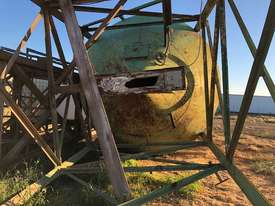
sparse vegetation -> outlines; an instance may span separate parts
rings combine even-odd
[[[267,175],[271,175],[275,177],[275,160],[257,160],[259,161],[255,161],[252,163],[252,167],[256,173],[261,173]]]
[[[62,177],[53,182],[52,186],[48,187],[37,194],[25,205],[29,206],[34,205],[40,206],[55,205],[96,205],[107,206],[108,204],[101,198],[95,195],[95,193],[73,181],[66,177]],[[155,172],[151,173],[127,173],[126,175],[134,197],[139,197],[148,193],[155,189],[159,188],[163,185],[175,182],[191,174],[187,172]],[[2,202],[12,195],[21,190],[31,183],[42,177],[42,170],[40,167],[40,162],[36,161],[31,164],[25,163],[23,167],[12,173],[10,172],[1,176],[0,183],[0,202]],[[103,172],[89,177],[86,181],[110,193],[112,190],[107,175]],[[194,193],[202,189],[202,185],[199,181],[181,189],[181,190],[172,194],[175,196],[191,199]],[[131,167],[142,166],[142,161],[132,160],[128,160],[123,163],[123,167]],[[162,202],[166,197],[161,197]]]
[[[130,187],[132,191],[133,197],[139,197],[148,193],[153,190],[158,188],[162,186],[162,185],[169,184],[176,182],[186,177],[191,175],[193,173],[184,171],[185,172],[163,172],[141,173],[126,173],[127,177]],[[190,199],[193,198],[194,193],[200,191],[203,187],[201,183],[202,182],[196,182],[194,183],[182,188],[178,191],[174,193],[174,195],[179,196]],[[129,160],[124,162],[123,166],[126,167],[131,167],[142,166],[142,162],[141,162],[134,160]],[[166,197],[162,197],[162,199],[164,198]]]
[[[25,163],[24,164],[24,168],[13,172],[8,172],[5,174],[1,176],[0,183],[0,203],[4,201],[12,195],[19,191],[23,189],[28,185],[37,180],[41,175],[41,170],[39,167],[39,161],[35,161],[31,166],[29,164]],[[47,203],[46,196],[46,190],[42,190],[33,197],[26,205],[44,205]]]
[[[261,153],[254,156],[254,157],[251,164],[252,169],[257,173],[263,174],[266,175],[270,175],[275,177],[275,158],[274,154],[266,153]]]

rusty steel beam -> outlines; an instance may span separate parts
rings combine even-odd
[[[136,7],[133,8],[128,11],[137,11],[154,5],[162,2],[162,0],[154,0],[154,1],[146,3],[140,6]],[[84,25],[82,25],[83,28],[86,27],[92,26],[102,22],[102,20],[103,22],[105,18],[100,18],[102,19],[99,19]],[[120,17],[123,15],[119,16]],[[118,17],[117,15],[116,17]]]
[[[111,1],[109,0],[72,0],[72,4],[74,5],[89,4],[94,4],[106,1]],[[49,7],[59,7],[59,5],[57,1],[55,0],[48,0],[48,2],[47,2]]]
[[[62,47],[58,34],[54,21],[51,15],[49,18],[49,21],[52,35],[54,40],[57,51],[63,67],[63,69],[68,69],[68,67],[64,53]]]
[[[31,139],[30,139],[28,135],[24,135],[23,137],[19,139],[15,146],[13,146],[11,150],[6,154],[0,162],[0,168],[3,169],[7,167],[16,160],[18,156],[22,151],[29,143]],[[40,128],[46,123],[48,119],[49,113],[46,109],[39,114],[39,119],[34,124],[34,125],[36,128]],[[64,95],[61,95],[57,98],[56,103],[57,105],[61,104],[65,97]]]
[[[194,29],[195,31],[199,31],[201,29],[201,25],[205,22],[212,11],[216,3],[216,0],[208,0],[206,3],[206,4],[201,14],[200,13],[200,18],[199,22],[195,25]]]
[[[67,94],[79,93],[81,91],[81,87],[80,84],[69,84],[71,85],[64,86],[60,86],[56,87],[56,91],[57,95],[59,93],[69,93]]]
[[[7,91],[1,85],[0,90],[0,96],[2,97],[6,104],[10,106],[11,108],[11,110],[22,126],[29,134],[41,148],[43,151],[52,162],[55,166],[59,165],[60,163],[59,159],[58,159],[49,146],[41,136],[35,127],[26,115],[22,110],[12,99]]]
[[[173,22],[172,9],[171,0],[163,0],[162,3],[163,16],[164,26],[164,46],[166,47],[168,44],[167,39],[168,34],[169,36],[169,27]]]
[[[212,140],[213,121],[214,111],[215,90],[215,84],[217,76],[217,64],[218,52],[219,34],[220,29],[219,24],[219,14],[218,5],[216,8],[215,22],[214,37],[214,44],[212,50],[212,69],[211,74],[210,93],[210,102],[209,106],[210,112],[209,110],[210,115],[209,120],[209,127],[210,129],[208,139]]]
[[[75,4],[83,4],[90,3],[88,4],[94,3],[98,3],[107,1],[111,1],[109,0],[72,0],[72,3]]]
[[[52,8],[50,11],[51,15],[53,15],[59,20],[62,22],[64,21],[64,20],[63,16],[61,12],[59,12],[57,8]],[[45,1],[43,0],[31,0],[31,1],[42,9],[45,3]]]
[[[163,13],[158,12],[154,12],[144,11],[135,10],[129,9],[131,10],[120,10],[117,14],[116,16],[129,15],[142,16],[159,17],[163,17]],[[104,13],[109,14],[114,9],[106,8],[93,7],[83,6],[74,6],[75,10],[76,11],[89,12],[100,13]],[[181,19],[182,18],[188,18],[188,17],[193,19],[195,17],[199,17],[199,15],[195,15],[177,14],[171,14],[173,18],[177,18]]]
[[[15,65],[15,67],[12,72],[16,78],[20,79],[31,91],[36,97],[40,103],[46,106],[48,105],[48,101],[46,97],[44,95],[37,87],[29,77],[19,65]]]
[[[209,116],[210,118],[209,99],[209,88],[208,73],[208,69],[207,54],[206,37],[206,30],[204,25],[202,28],[203,50],[203,61],[204,67],[203,65],[204,79],[204,86],[205,104],[205,108],[206,126],[207,126],[206,131],[207,136],[210,137],[211,128],[208,126],[210,126],[209,121],[210,123]]]
[[[164,21],[162,20],[160,21],[156,21],[140,23],[126,24],[117,25],[113,25],[106,27],[106,30],[122,29],[126,28],[137,27],[150,26],[159,25],[163,25],[164,23]],[[173,22],[173,23],[190,22],[199,20],[196,18],[198,17],[193,17],[195,18],[178,19],[174,19]],[[96,31],[98,29],[97,27],[87,28],[84,27],[83,29],[81,26],[81,29],[83,33],[92,31]]]
[[[172,7],[171,0],[163,0],[163,13],[162,15],[164,18],[165,25],[171,25],[173,22],[173,17],[175,18],[179,18],[175,16],[177,15],[173,15],[172,12]]]
[[[67,118],[70,104],[70,100],[71,96],[68,96],[66,99],[64,111],[62,126],[60,137],[60,139],[59,150],[62,151],[64,139],[65,132],[67,123]]]
[[[92,46],[98,39],[104,31],[110,22],[119,12],[123,7],[123,5],[128,1],[126,0],[120,0],[110,12],[108,15],[97,29],[93,34],[91,38],[87,41],[86,46],[86,48],[88,48]]]
[[[223,105],[222,103],[223,110],[223,121],[224,127],[225,147],[227,152],[230,141],[230,116],[229,95],[229,85],[228,66],[227,45],[226,23],[225,10],[225,4],[224,0],[219,0],[219,12],[220,22],[219,20],[220,26],[220,31],[221,51],[222,67],[223,95]]]
[[[47,73],[46,66],[40,61],[42,58],[37,59],[39,60],[27,59],[26,57],[22,56],[18,56],[15,62],[15,65],[19,65],[29,77],[39,78],[43,78],[46,79],[47,75]],[[0,51],[0,64],[4,63],[6,64],[11,58],[13,54],[9,52],[4,51]],[[61,73],[61,69],[57,67],[54,66],[54,72],[55,72],[57,76]],[[10,73],[13,74],[14,70],[13,71],[12,69]]]
[[[61,10],[62,10],[64,17],[65,24],[74,55],[76,65],[78,66],[81,83],[88,105],[90,114],[88,114],[92,117],[97,133],[101,148],[105,161],[106,166],[108,169],[107,171],[114,189],[115,193],[118,198],[124,199],[130,195],[129,187],[128,186],[120,160],[119,154],[117,150],[113,135],[110,126],[103,103],[97,86],[96,81],[94,74],[94,70],[89,58],[82,40],[82,36],[72,4],[70,0],[59,0]]]
[[[53,65],[52,58],[52,49],[50,31],[51,33],[50,22],[50,17],[48,9],[49,8],[45,6],[43,9],[44,21],[45,39],[46,55],[47,63],[46,61],[47,66],[48,76],[48,89],[49,107],[51,115],[51,119],[53,130],[53,137],[54,147],[55,153],[58,159],[61,161],[61,152],[59,149],[59,139],[58,124],[56,107],[55,94],[56,94],[55,87],[55,83],[53,70],[52,63]]]
[[[141,5],[130,9],[132,11],[137,10],[141,10],[152,6],[158,4],[162,2],[164,0],[153,0],[147,3],[145,3]]]
[[[264,26],[261,36],[259,44],[252,67],[251,71],[243,98],[242,102],[236,123],[232,136],[228,152],[227,153],[227,157],[232,161],[238,144],[248,111],[253,98],[254,93],[260,76],[263,70],[263,66],[274,34],[275,26],[275,0],[271,0]]]
[[[216,77],[215,82],[218,95],[219,99],[219,103],[221,109],[222,107],[223,101],[222,97],[221,88],[220,82],[219,75],[216,75]],[[213,55],[213,47],[211,33],[208,20],[207,19],[205,25],[206,27],[208,40],[209,48],[210,46],[211,58]],[[223,115],[223,110],[221,112]]]

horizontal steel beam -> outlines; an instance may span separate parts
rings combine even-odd
[[[107,30],[123,29],[127,28],[138,27],[148,26],[163,25],[164,23],[164,21],[162,20],[160,21],[147,22],[141,23],[126,24],[120,25],[115,25],[107,26],[106,29]],[[178,19],[173,19],[173,23],[178,23],[191,22],[196,21],[199,19],[195,17],[194,18]],[[88,32],[95,31],[99,28],[97,27],[88,28],[86,27],[81,27],[82,34],[83,33]]]
[[[148,147],[162,147],[179,146],[206,146],[206,143],[203,141],[177,141],[175,142],[155,142],[143,144],[117,144],[117,147],[121,149],[141,148]],[[128,136],[128,138],[131,138],[131,136]]]
[[[135,7],[131,9],[129,10],[131,11],[140,10],[154,5],[159,3],[163,1],[161,0],[154,0],[154,1],[143,4],[139,6]],[[98,19],[92,22],[86,24],[81,27],[84,27],[82,28],[87,27],[98,24],[104,21],[106,19],[104,18],[100,18],[102,19]],[[120,18],[122,16],[121,14]],[[116,15],[115,17],[117,17]]]
[[[136,167],[124,167],[125,172],[131,173],[140,172],[152,172],[171,171],[175,171],[194,170],[202,170],[207,169],[213,166],[217,166],[217,164],[213,165],[206,164],[188,163],[183,163],[179,165],[160,165],[154,166]]]
[[[221,167],[219,166],[213,166],[209,168],[199,172],[189,177],[185,178],[184,178],[181,180],[164,186],[151,192],[150,193],[139,198],[134,199],[123,203],[118,206],[133,206],[142,205],[159,197],[173,192],[178,190],[188,185],[201,179],[211,175],[221,170]]]
[[[120,10],[117,15],[117,16],[126,15],[145,16],[156,17],[163,17],[163,13],[157,12],[141,11],[137,10],[134,10],[130,9],[132,10]],[[75,11],[89,12],[100,13],[105,13],[109,14],[112,10],[113,9],[107,8],[92,7],[84,6],[74,6]],[[172,14],[172,17],[175,18],[181,18],[185,19],[189,18],[192,19],[200,17],[198,16],[200,15],[195,15],[177,14]]]

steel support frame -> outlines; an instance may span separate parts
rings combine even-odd
[[[228,82],[228,71],[226,45],[226,38],[224,6],[224,0],[208,0],[201,14],[200,22],[195,26],[195,30],[203,29],[203,51],[205,50],[206,44],[205,25],[208,30],[208,34],[210,33],[207,24],[207,19],[217,2],[215,27],[214,36],[214,44],[211,51],[212,63],[212,72],[210,86],[210,94],[206,95],[207,102],[206,107],[210,108],[207,119],[208,130],[207,136],[202,143],[186,144],[178,144],[163,151],[122,156],[122,160],[135,158],[140,159],[154,158],[161,155],[170,153],[180,149],[198,146],[207,145],[220,162],[220,165],[202,165],[194,164],[180,165],[172,167],[157,167],[125,168],[125,172],[142,172],[167,170],[202,169],[200,172],[173,184],[165,186],[146,195],[140,198],[131,200],[119,205],[140,205],[152,200],[160,196],[177,190],[186,185],[224,169],[228,171],[231,176],[243,191],[253,205],[271,205],[261,194],[232,163],[233,158],[241,132],[259,77],[262,75],[267,83],[269,89],[272,88],[272,83],[264,65],[264,61],[271,41],[274,33],[275,23],[275,0],[271,0],[268,14],[259,45],[257,51],[250,37],[236,10],[233,0],[228,0],[252,53],[255,58],[241,108],[231,140],[228,131],[229,125]],[[222,65],[223,71],[223,83],[224,95],[222,100],[224,124],[228,130],[225,133],[225,143],[229,145],[225,155],[212,141],[213,114],[213,110],[215,91],[215,85],[219,93],[217,69],[217,57],[218,53],[219,37],[221,37]],[[72,162],[76,161],[76,159],[61,163],[51,151],[47,150],[42,140],[37,136],[36,131],[20,111],[15,113],[20,114],[19,119],[28,123],[26,128],[36,139],[47,152],[47,154],[54,163],[59,165],[44,177],[48,180],[44,182],[42,177],[42,186],[49,184],[52,180],[63,172],[70,170],[73,166]],[[66,17],[59,16],[61,11],[55,10],[50,14],[57,15],[66,24],[69,35],[71,34],[68,21],[73,20],[76,33],[80,36],[80,30],[76,28],[77,23],[70,0],[59,0],[61,8]],[[74,68],[76,64],[80,70],[84,68],[76,57],[68,67],[60,49],[59,50],[60,58],[63,59],[63,67],[68,68],[61,79],[57,80],[56,84],[60,83]],[[113,9],[101,26],[97,28],[97,33],[101,34],[106,29],[108,29],[107,25],[110,20],[119,14],[120,6],[118,10]],[[2,74],[3,79],[10,70],[16,59],[23,44],[21,42],[15,54],[11,59],[6,68]],[[78,42],[82,38],[72,40],[71,36],[72,47],[76,51],[83,51],[84,46]],[[2,90],[1,94],[7,102],[13,103],[4,91]],[[84,149],[80,155],[75,155],[80,158],[87,153],[90,149]],[[68,174],[71,178],[83,184],[79,179],[71,174]],[[35,185],[38,189],[33,191],[37,192],[42,187]],[[204,60],[205,62],[207,53],[204,51]],[[92,44],[85,44],[86,48]],[[21,204],[22,197],[17,204]],[[53,22],[50,16],[49,23]],[[210,38],[207,42],[211,45]],[[32,184],[27,188],[32,189]],[[67,15],[72,14],[71,19]],[[84,52],[81,56],[85,56]],[[203,65],[207,65],[206,61]],[[206,81],[205,85],[209,84]],[[75,45],[79,43],[78,47]],[[18,110],[16,106],[13,107]],[[70,7],[69,10],[66,6]]]
[[[124,199],[130,197],[130,192],[128,186],[120,160],[120,159],[115,143],[114,139],[100,94],[97,86],[96,81],[94,74],[94,69],[90,61],[84,45],[82,40],[82,36],[72,4],[71,0],[59,0],[60,7],[62,11],[64,16],[64,20],[67,31],[71,44],[73,51],[76,64],[79,69],[79,74],[81,81],[82,88],[89,108],[89,114],[92,118],[98,135],[101,148],[104,155],[105,162],[108,168],[108,174],[114,189],[115,193],[119,199]]]
[[[137,198],[121,204],[118,205],[120,206],[135,206],[142,205],[159,197],[173,192],[178,190],[190,184],[213,174],[216,173],[221,170],[221,166],[220,165],[216,165],[211,167],[210,167],[181,180],[178,181],[171,184],[166,185],[160,188],[155,190],[150,193],[139,198]]]
[[[13,196],[2,203],[0,203],[0,206],[8,206],[22,205],[26,203],[32,196],[48,185],[58,177],[63,174],[62,173],[62,169],[70,167],[75,164],[89,152],[91,151],[91,148],[87,146],[83,148],[83,149],[76,153],[67,160],[61,163],[61,164],[50,171],[43,177],[37,181],[28,186],[23,190],[13,195]]]
[[[216,15],[214,37],[214,45],[212,49],[212,75],[210,99],[213,98],[214,82],[216,74],[215,69],[217,62],[219,35],[221,38],[221,52],[222,62],[223,84],[223,90],[224,88],[222,103],[222,113],[224,124],[225,148],[225,153],[222,152],[214,143],[212,139],[212,130],[209,139],[209,135],[204,139],[213,153],[234,180],[239,186],[253,205],[271,205],[270,203],[257,189],[238,169],[232,162],[243,127],[249,109],[260,75],[268,75],[267,71],[264,70],[264,62],[274,33],[275,25],[275,0],[271,1],[261,39],[257,51],[247,30],[239,14],[236,6],[232,0],[228,0],[231,7],[251,51],[255,58],[253,64],[241,107],[235,127],[231,139],[230,132],[230,123],[228,94],[228,70],[226,41],[225,16],[225,4],[224,0],[216,0]],[[204,28],[203,28],[203,38],[205,39]],[[212,128],[212,121],[208,122]],[[273,83],[267,82],[267,84],[272,85]],[[209,4],[205,5],[209,8]],[[205,51],[203,55],[207,55]],[[205,26],[203,23],[201,27]],[[211,106],[213,106],[213,100]],[[211,4],[211,9],[213,8]]]
[[[264,26],[261,36],[260,40],[255,56],[251,71],[249,77],[245,92],[240,109],[234,130],[233,131],[232,138],[230,142],[229,148],[227,152],[227,156],[232,162],[233,160],[234,154],[236,150],[245,121],[246,117],[248,113],[249,109],[259,78],[263,71],[263,66],[273,38],[275,27],[275,0],[271,0]]]

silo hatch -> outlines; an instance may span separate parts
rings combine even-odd
[[[125,73],[110,75],[97,75],[98,86],[102,92],[110,94],[128,94],[135,93],[133,94],[150,93],[156,92],[161,93],[170,92],[180,90],[185,90],[186,85],[185,80],[185,71],[184,67],[177,67],[175,68],[169,68],[157,70],[150,70],[139,72],[129,73]]]
[[[131,80],[127,82],[126,82],[125,86],[129,88],[136,88],[140,87],[153,86],[157,83],[158,77],[159,76],[152,76],[152,77],[136,78]]]

